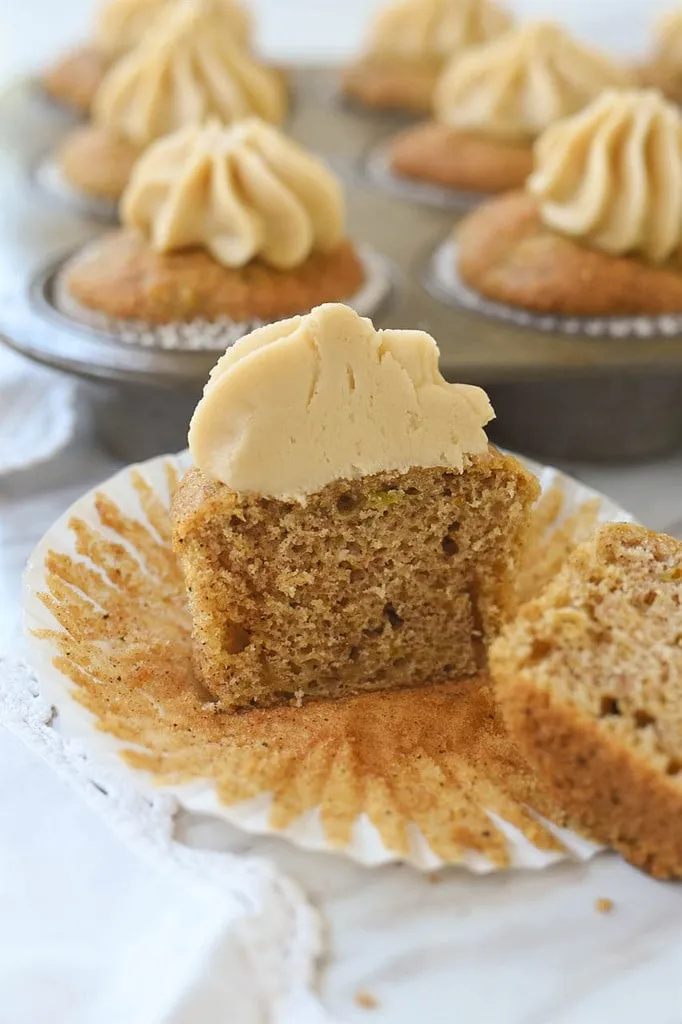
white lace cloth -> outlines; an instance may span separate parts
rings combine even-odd
[[[0,475],[38,465],[60,451],[73,437],[76,425],[76,383],[72,378],[39,368],[0,345]]]
[[[94,772],[78,745],[61,737],[52,707],[41,699],[35,677],[23,662],[0,656],[0,720],[74,786],[120,836],[169,880],[161,903],[149,907],[146,920],[131,946],[112,939],[110,985],[92,992],[92,1005],[83,1009],[83,989],[73,995],[79,1006],[68,1018],[70,1024],[220,1024],[334,1024],[312,991],[315,966],[321,951],[321,923],[298,886],[267,860],[191,849],[173,839],[174,800],[161,792],[147,797],[128,783],[124,772]],[[32,976],[39,976],[39,944],[31,966]],[[44,1017],[38,1010],[34,1021],[66,1021],[67,1017]],[[45,991],[46,1006],[55,996]]]

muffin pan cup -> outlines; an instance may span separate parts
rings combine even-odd
[[[338,73],[334,68],[293,68],[290,75],[296,98],[288,130],[303,144],[320,153],[346,181],[348,235],[390,261],[395,286],[374,319],[378,327],[420,328],[431,332],[441,346],[441,368],[448,379],[483,385],[497,404],[498,418],[490,434],[502,443],[544,456],[617,459],[648,457],[682,445],[682,335],[625,330],[619,337],[551,329],[490,316],[456,301],[434,283],[433,255],[451,235],[457,212],[404,200],[358,173],[367,152],[395,131],[395,119],[362,112],[339,100]],[[27,356],[101,383],[92,406],[96,419],[106,419],[106,437],[115,439],[118,455],[132,459],[153,454],[144,438],[150,422],[143,409],[164,407],[169,431],[160,436],[157,452],[178,447],[187,424],[187,407],[203,386],[217,351],[183,350],[123,343],[85,325],[66,322],[36,298],[36,284],[66,256],[103,233],[103,225],[56,204],[38,190],[31,175],[46,153],[55,149],[73,124],[37,98],[35,83],[24,81],[7,90],[0,100],[0,194],[5,218],[0,242],[0,337]],[[161,391],[153,403],[150,395],[161,388],[175,391],[177,401]],[[675,318],[665,318],[675,330]]]

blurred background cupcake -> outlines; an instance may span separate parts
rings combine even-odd
[[[512,22],[510,14],[493,0],[397,0],[378,12],[371,24],[364,51],[360,58],[346,69],[342,85],[348,96],[369,108],[398,110],[421,113],[429,110],[436,81],[446,63],[469,47],[494,38],[509,28]]]
[[[640,78],[643,85],[660,89],[667,97],[678,103],[682,103],[682,6],[664,13],[655,21],[654,26],[651,53],[648,59],[640,68]]]
[[[605,89],[629,84],[632,76],[614,60],[573,38],[567,31],[552,22],[532,22],[452,59],[439,79],[433,97],[433,118],[396,136],[388,155],[392,171],[404,178],[462,191],[497,192],[522,186],[532,167],[533,142],[540,133],[556,121],[580,110]]]

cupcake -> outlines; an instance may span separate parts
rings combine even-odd
[[[195,465],[180,484],[173,506],[173,545],[183,572],[192,619],[195,662],[207,689],[226,708],[270,705],[310,696],[332,698],[381,689],[396,689],[471,677],[485,665],[487,646],[515,610],[514,580],[529,530],[531,508],[540,488],[517,460],[490,447],[483,429],[494,415],[484,390],[445,381],[439,371],[436,341],[422,331],[378,330],[347,307],[330,303],[307,315],[267,326],[242,339],[217,362],[192,420],[188,441]]]
[[[524,190],[489,200],[460,223],[457,233],[459,274],[466,284],[491,300],[538,312],[590,317],[682,312],[682,118],[678,110],[655,91],[609,90],[580,114],[562,121],[546,131],[536,144],[534,170]]]
[[[92,42],[66,55],[47,71],[43,78],[43,86],[52,99],[85,114],[90,111],[96,93],[107,71],[115,61],[134,48],[162,13],[173,4],[182,0],[109,0],[101,9],[97,18]],[[234,41],[248,48],[252,29],[250,16],[245,9],[234,0],[184,0],[198,4],[215,6],[230,25]]]
[[[218,0],[200,3],[179,2],[171,5],[138,46],[116,63],[99,87],[95,98],[92,123],[69,134],[57,156],[64,179],[86,195],[117,200],[126,188],[133,166],[141,153],[153,141],[180,128],[216,116],[226,124],[253,114],[278,125],[285,117],[286,91],[279,75],[258,64],[235,40],[229,19],[224,19]]]
[[[439,79],[434,96],[434,119],[398,135],[391,148],[389,158],[392,170],[405,178],[464,191],[496,192],[521,187],[532,168],[533,141],[541,132],[556,121],[577,112],[607,88],[628,84],[628,74],[601,54],[575,40],[554,23],[538,22],[514,30],[453,60]]]
[[[203,126],[188,127],[162,139],[148,149],[135,166],[120,206],[123,228],[100,239],[70,260],[60,274],[60,290],[66,301],[118,320],[140,321],[149,325],[227,318],[237,323],[252,320],[267,321],[307,310],[321,301],[352,298],[364,282],[364,270],[355,249],[344,233],[344,206],[341,185],[325,165],[273,127],[254,118],[226,127],[213,119]]]
[[[639,68],[639,77],[643,86],[657,88],[673,101],[682,104],[682,7],[670,11],[661,16],[656,23],[652,53],[646,64]]]
[[[371,27],[365,53],[344,75],[343,87],[348,96],[371,108],[404,110],[423,114],[430,109],[432,93],[438,77],[447,60],[469,47],[493,38],[506,30],[511,24],[511,17],[491,0],[397,0],[378,14]]]

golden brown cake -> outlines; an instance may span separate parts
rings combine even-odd
[[[255,319],[269,321],[310,309],[321,302],[353,298],[364,282],[364,269],[352,243],[344,236],[344,206],[341,185],[324,164],[266,123],[251,118],[227,128],[215,121],[170,135],[149,148],[136,165],[120,207],[124,228],[95,242],[73,258],[61,274],[67,293],[81,305],[116,318],[141,320],[151,324],[228,317],[238,322]]]
[[[61,58],[45,72],[42,80],[43,88],[52,99],[80,113],[87,114],[90,110],[95,95],[111,63],[111,58],[94,46],[83,46],[70,52]]]
[[[523,186],[533,167],[532,148],[526,143],[506,142],[471,132],[457,130],[435,121],[430,121],[399,134],[394,141],[391,151],[391,166],[396,173],[415,181],[423,181],[453,189],[469,191],[498,192]]]
[[[539,312],[581,316],[595,316],[679,313],[682,309],[682,117],[656,93],[608,92],[581,114],[557,124],[543,135],[536,146],[535,169],[524,191],[489,200],[457,225],[458,271],[465,283],[491,300]]]
[[[349,97],[370,108],[422,113],[428,112],[437,79],[446,61],[469,47],[477,45],[506,31],[511,23],[510,15],[491,0],[397,0],[379,12],[371,26],[365,51],[359,59],[345,70],[343,77],[343,89]]]
[[[226,706],[268,705],[307,696],[335,697],[372,690],[398,688],[472,676],[485,664],[488,644],[515,608],[514,577],[529,528],[531,507],[539,491],[537,482],[516,460],[488,446],[483,427],[493,414],[484,392],[469,386],[447,384],[439,374],[437,345],[428,335],[414,331],[377,331],[345,306],[326,305],[303,317],[266,327],[241,340],[217,363],[191,424],[189,441],[195,465],[182,482],[174,503],[174,546],[184,575],[192,617],[195,659],[206,687]]]
[[[119,158],[123,152],[138,154],[156,140],[190,124],[200,124],[210,117],[218,117],[225,125],[253,114],[278,125],[285,118],[286,88],[280,73],[260,65],[235,37],[232,20],[223,13],[226,0],[197,0],[193,3],[167,3],[137,46],[116,61],[104,78],[95,97],[90,125],[67,137],[57,157],[66,180],[89,194],[119,199],[128,181],[122,177],[126,162]],[[108,192],[100,191],[104,183]]]
[[[539,133],[552,123],[579,110],[609,86],[627,84],[629,75],[602,55],[577,42],[552,23],[539,22],[526,25],[453,58],[438,80],[433,99],[433,120],[399,134],[391,148],[389,158],[393,170],[404,177],[468,191],[503,191],[521,187],[532,168],[532,145]]]
[[[491,662],[499,700],[513,739],[536,769],[539,781],[554,802],[591,837],[616,849],[632,863],[659,878],[682,876],[682,543],[633,525],[609,524],[577,549],[545,593],[525,606],[492,647]]]

